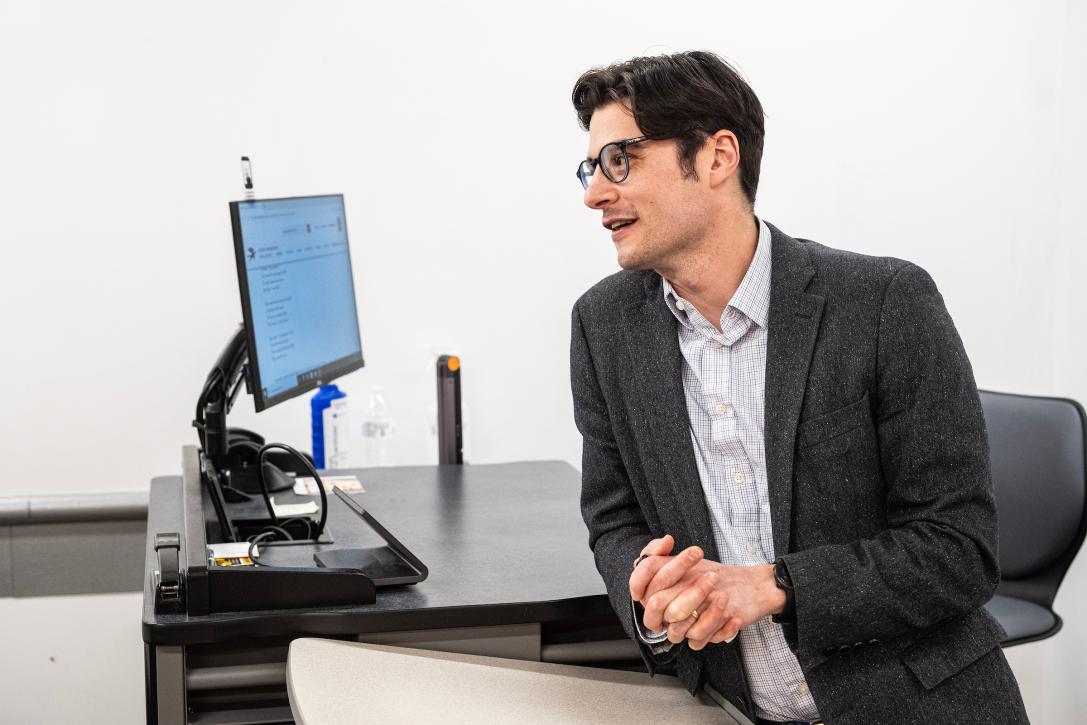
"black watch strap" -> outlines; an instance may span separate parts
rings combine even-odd
[[[775,562],[774,571],[775,585],[785,593],[786,601],[782,611],[771,616],[774,623],[796,623],[796,612],[795,593],[792,581],[783,559],[779,559]]]

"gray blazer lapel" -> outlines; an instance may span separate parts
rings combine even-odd
[[[684,512],[690,541],[702,546],[708,559],[717,560],[717,553],[691,439],[690,425],[682,379],[683,360],[678,340],[677,321],[665,303],[659,275],[646,273],[646,297],[627,304],[622,313],[632,365],[640,394],[636,400],[637,408],[632,412],[646,421],[653,444],[654,454],[666,469],[672,492]]]
[[[764,437],[775,556],[781,556],[789,551],[791,528],[792,485],[796,434],[807,383],[809,367],[823,312],[824,297],[804,291],[815,272],[804,246],[769,224],[772,236],[771,299],[769,309],[765,393]]]

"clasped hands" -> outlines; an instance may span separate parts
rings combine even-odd
[[[785,594],[774,582],[773,565],[737,567],[706,560],[700,547],[692,546],[675,555],[670,554],[676,542],[670,534],[650,542],[643,550],[629,580],[631,598],[644,607],[643,625],[652,633],[667,629],[669,642],[679,643],[686,639],[690,649],[699,650],[708,644],[732,641],[741,629],[768,615],[780,612],[785,604]]]

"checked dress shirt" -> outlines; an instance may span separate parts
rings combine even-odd
[[[764,565],[775,561],[769,503],[764,442],[764,400],[768,318],[771,274],[771,233],[761,219],[755,255],[741,283],[722,315],[719,333],[692,304],[678,296],[668,281],[662,279],[664,298],[678,321],[679,344],[684,359],[683,383],[695,455],[721,563],[737,566]],[[739,646],[758,717],[781,721],[818,719],[818,712],[797,659],[788,646],[780,627],[767,616],[739,632]],[[658,652],[667,650],[665,637],[642,632],[638,634]]]

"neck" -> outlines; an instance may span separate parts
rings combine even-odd
[[[678,295],[695,305],[701,314],[719,330],[722,314],[741,283],[753,258],[759,236],[759,225],[752,213],[746,209],[739,213],[721,218],[702,243],[667,267],[654,270],[668,280]]]

